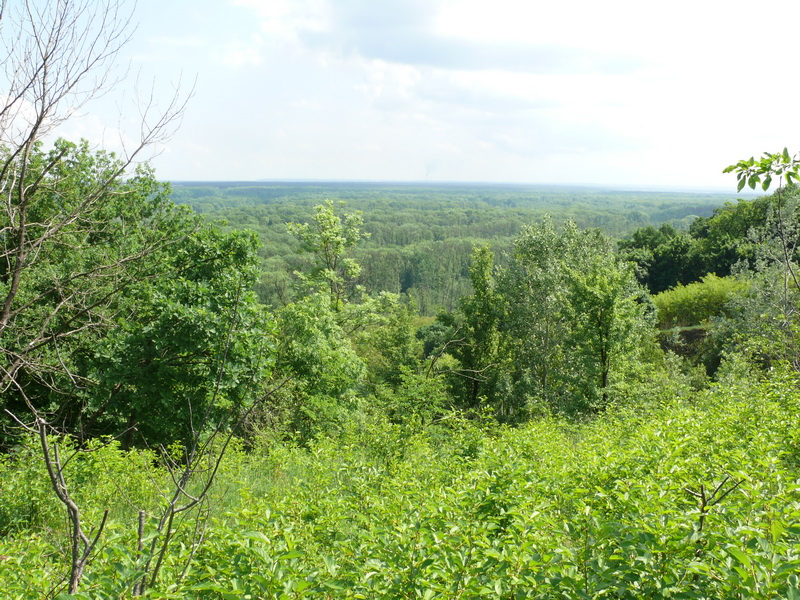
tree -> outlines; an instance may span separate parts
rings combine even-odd
[[[286,381],[273,404],[261,418],[279,429],[291,428],[291,435],[303,443],[338,425],[344,412],[351,407],[355,388],[363,379],[365,372],[364,362],[354,348],[352,335],[372,322],[374,304],[355,283],[362,267],[351,256],[354,246],[366,236],[361,230],[361,217],[358,213],[340,216],[331,200],[315,206],[313,220],[309,223],[290,223],[287,229],[301,241],[301,251],[311,258],[307,271],[295,271],[303,294],[278,311],[278,332],[276,378]]]
[[[21,417],[32,409],[58,423],[61,430],[78,436],[82,440],[99,433],[116,435],[125,427],[107,418],[116,410],[124,410],[122,380],[115,382],[115,391],[103,401],[97,363],[103,353],[112,356],[108,339],[152,319],[150,325],[157,321],[152,312],[145,317],[146,308],[156,289],[176,285],[190,263],[209,259],[198,252],[180,268],[179,255],[209,233],[192,213],[174,206],[168,199],[169,187],[157,182],[152,172],[142,166],[132,177],[108,184],[103,202],[68,226],[38,248],[35,256],[26,262],[0,338],[3,342],[0,352],[5,364],[6,389],[0,396],[4,408]],[[62,154],[65,161],[53,169],[47,181],[49,198],[62,208],[82,200],[83,190],[92,187],[110,169],[115,169],[119,161],[105,152],[91,153],[86,143],[78,145],[58,140],[53,151]],[[39,223],[51,218],[52,207],[42,193],[28,214]],[[13,263],[7,260],[0,270],[0,286],[7,290],[11,286]],[[48,153],[37,150],[32,153],[33,165],[47,161]],[[248,270],[244,261],[237,265],[243,277]],[[132,369],[134,363],[119,356],[119,360]],[[158,443],[164,439],[145,438],[148,443]],[[141,394],[139,401],[149,401],[153,397]],[[197,352],[207,350],[206,344],[198,345]],[[158,386],[158,378],[150,377],[153,386]]]
[[[289,224],[289,231],[301,240],[303,251],[310,252],[314,258],[314,264],[308,273],[296,273],[310,290],[317,291],[324,289],[328,292],[331,305],[335,311],[341,310],[343,303],[351,298],[355,290],[355,281],[361,271],[361,266],[349,255],[361,238],[369,237],[361,230],[362,220],[360,214],[352,213],[339,216],[332,201],[328,201],[316,206],[312,223]]]
[[[703,274],[702,267],[700,266],[694,239],[685,233],[680,233],[667,223],[657,229],[651,226],[638,229],[629,237],[618,242],[618,247],[622,253],[623,257],[636,263],[637,267],[637,278],[652,293],[657,293],[671,288],[678,284],[688,283],[695,280]]]
[[[739,192],[747,185],[754,190],[758,185],[764,192],[769,189],[773,181],[777,180],[778,185],[772,199],[764,199],[769,207],[758,244],[752,244],[756,258],[749,273],[742,273],[750,286],[747,294],[731,303],[731,318],[720,324],[722,335],[728,334],[733,348],[743,351],[763,365],[768,365],[775,361],[787,362],[796,370],[800,370],[800,309],[800,280],[798,274],[797,256],[800,243],[800,221],[798,217],[798,201],[800,194],[800,155],[791,155],[785,147],[781,153],[763,153],[759,160],[752,157],[726,167],[723,172],[737,174]]]
[[[164,193],[145,168],[133,171],[134,162],[144,149],[165,139],[179,120],[186,100],[175,94],[162,111],[150,103],[140,107],[141,120],[139,141],[126,147],[122,157],[57,140],[47,151],[43,141],[90,100],[112,87],[114,61],[131,33],[130,17],[116,0],[22,0],[0,4],[0,34],[3,50],[0,89],[0,332],[0,390],[6,410],[20,426],[38,435],[54,492],[67,508],[71,529],[71,560],[68,591],[74,594],[106,520],[101,523],[93,540],[86,535],[80,511],[68,488],[58,447],[49,441],[59,412],[46,402],[70,388],[72,392],[88,384],[64,349],[97,338],[112,327],[125,302],[118,301],[134,283],[150,277],[155,264],[149,258],[185,235],[171,226],[176,214],[161,203]],[[9,410],[9,400],[26,409],[24,413]],[[135,209],[127,213],[124,207],[127,198],[133,198]],[[154,196],[155,202],[136,201]]]
[[[768,232],[776,206],[775,198],[762,197],[752,200],[741,200],[736,203],[728,203],[716,209],[711,217],[697,219],[691,224],[689,232],[693,239],[693,253],[699,266],[699,271],[693,280],[698,280],[703,274],[713,273],[719,276],[731,275],[738,263],[744,263],[751,268],[755,265],[760,246],[773,234]],[[680,281],[685,284],[692,281]]]
[[[84,350],[87,378],[98,383],[85,393],[82,424],[89,434],[126,432],[124,438],[129,444],[166,446],[176,441],[188,447],[198,433],[203,433],[200,423],[206,414],[206,428],[213,428],[222,421],[234,422],[249,409],[270,373],[274,330],[273,319],[258,302],[252,289],[258,276],[256,246],[254,235],[240,232],[224,234],[214,227],[202,226],[159,256],[160,274],[152,279],[133,283],[125,295],[125,309],[117,318],[115,327],[90,351]]]
[[[3,408],[21,417],[31,410],[79,438],[125,433],[128,443],[156,445],[191,439],[192,419],[203,413],[213,393],[225,392],[218,409],[244,406],[245,381],[260,381],[269,360],[258,351],[270,337],[272,324],[250,290],[257,277],[256,243],[251,234],[224,234],[168,200],[169,187],[156,181],[150,170],[141,167],[135,176],[109,185],[105,201],[90,214],[63,229],[52,244],[43,244],[26,268],[1,337],[0,356],[5,357],[6,377],[13,377],[13,385],[0,395]],[[79,146],[58,140],[56,148],[67,160],[55,169],[49,191],[63,206],[82,197],[81,190],[94,185],[93,179],[119,161],[104,153],[90,153],[85,143]],[[47,204],[35,204],[37,221],[47,220]],[[3,268],[0,284],[11,285],[8,270]],[[228,336],[231,321],[238,324]]]
[[[610,386],[625,378],[630,361],[640,349],[639,343],[651,328],[648,318],[644,292],[636,283],[631,265],[615,256],[611,242],[596,230],[580,230],[570,221],[557,231],[550,220],[526,227],[516,240],[514,253],[508,266],[501,275],[498,287],[505,309],[501,325],[501,351],[510,367],[505,385],[514,400],[514,411],[549,409],[572,414],[596,410],[608,403]]]
[[[546,218],[542,223],[525,227],[515,242],[514,252],[508,266],[500,278],[500,291],[506,313],[503,324],[503,352],[512,368],[506,373],[505,395],[513,399],[518,411],[532,408],[536,404],[562,408],[567,405],[565,385],[569,366],[565,343],[569,325],[563,308],[567,292],[566,287],[564,261],[571,257],[578,231],[577,227],[571,222],[558,233],[550,220]]]
[[[607,405],[612,377],[623,373],[625,366],[623,361],[636,353],[642,340],[642,335],[651,325],[645,319],[644,306],[639,300],[644,296],[634,279],[632,266],[620,261],[608,247],[608,241],[601,238],[595,230],[591,235],[585,235],[579,250],[587,252],[568,272],[568,291],[566,308],[570,317],[571,331],[567,341],[573,355],[580,358],[582,390],[590,408]],[[592,236],[595,244],[587,243]]]
[[[114,0],[100,2],[73,0],[42,2],[26,0],[4,7],[0,28],[4,50],[3,103],[0,107],[0,244],[0,340],[4,349],[0,375],[0,387],[25,395],[20,370],[46,384],[51,369],[36,358],[65,339],[109,323],[99,315],[136,276],[141,259],[171,240],[169,232],[156,228],[161,235],[147,235],[145,223],[140,223],[132,233],[141,243],[126,254],[87,250],[96,239],[115,234],[119,224],[108,220],[110,207],[121,197],[138,193],[161,193],[143,171],[130,176],[129,170],[142,150],[167,136],[182,114],[183,102],[177,95],[154,119],[145,106],[139,142],[121,158],[102,152],[91,155],[86,144],[79,147],[59,140],[50,151],[44,150],[43,139],[93,97],[104,92],[110,83],[111,66],[130,34],[130,18]],[[158,220],[156,204],[152,218]]]
[[[777,214],[776,229],[780,242],[784,266],[796,289],[800,292],[800,285],[794,264],[794,253],[797,246],[797,232],[789,230],[784,218],[784,184],[792,189],[800,182],[800,154],[791,156],[786,147],[780,153],[763,153],[762,157],[758,160],[752,157],[738,162],[725,168],[724,173],[736,172],[738,181],[737,191],[741,191],[747,185],[754,190],[759,184],[763,191],[768,191],[774,178],[778,178],[778,188],[776,194],[776,208]]]
[[[459,359],[462,368],[456,374],[462,378],[466,393],[465,404],[471,408],[477,408],[483,395],[490,404],[495,400],[496,379],[498,375],[500,339],[499,325],[502,313],[501,299],[497,290],[493,255],[488,246],[474,248],[469,272],[474,294],[462,300],[463,328],[457,333],[463,333],[463,338],[454,345],[453,354]]]

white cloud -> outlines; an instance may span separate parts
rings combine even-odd
[[[276,42],[286,42],[297,41],[301,33],[307,32],[322,33],[330,30],[330,16],[327,0],[233,0],[234,5],[251,9],[258,19],[260,30]]]
[[[792,74],[786,71],[796,46],[794,29],[800,10],[796,0],[778,0],[758,8],[741,0],[677,0],[664,4],[627,0],[560,0],[238,0],[231,0],[225,8],[210,0],[175,0],[172,20],[144,33],[149,54],[199,72],[198,92],[171,152],[161,155],[158,165],[169,176],[231,179],[272,177],[386,179],[421,178],[657,184],[704,181],[728,185],[718,171],[740,156],[775,149],[800,138],[800,114],[793,110]],[[215,156],[200,151],[199,146],[215,148]]]
[[[202,38],[193,36],[187,37],[180,37],[160,36],[158,37],[152,37],[147,40],[148,43],[156,46],[172,48],[187,48],[191,49],[202,48],[208,46],[208,41]]]
[[[216,51],[216,60],[227,67],[236,68],[240,68],[248,66],[259,66],[263,61],[263,41],[260,35],[255,34],[250,36],[247,41],[239,40],[232,41]]]
[[[410,109],[418,99],[415,88],[419,84],[423,77],[418,68],[412,66],[392,64],[382,60],[360,60],[356,62],[366,82],[355,86],[358,91],[362,92],[369,103],[374,107],[390,111]]]

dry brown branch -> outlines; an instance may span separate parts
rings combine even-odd
[[[44,460],[54,493],[66,507],[71,527],[72,557],[67,591],[74,593],[103,530],[107,512],[94,535],[85,533],[81,513],[65,481],[64,470],[66,463],[48,436],[55,433],[53,417],[40,410],[26,388],[32,382],[57,394],[59,375],[75,387],[89,383],[70,371],[60,352],[59,341],[109,326],[113,319],[114,301],[133,281],[150,276],[141,266],[146,258],[174,241],[166,237],[146,238],[138,250],[122,257],[100,252],[89,264],[58,276],[46,263],[53,251],[80,252],[80,240],[69,233],[96,234],[106,231],[102,210],[123,193],[125,178],[144,150],[167,139],[178,125],[190,95],[176,91],[161,110],[152,91],[140,105],[141,124],[136,143],[125,146],[122,158],[111,162],[71,198],[61,192],[58,174],[68,168],[69,146],[58,146],[48,154],[42,150],[43,141],[91,101],[111,91],[120,80],[115,64],[133,32],[131,5],[120,0],[0,0],[0,261],[0,394],[16,394],[28,409],[28,417],[7,413],[28,432],[38,434]],[[46,361],[39,353],[51,348],[56,358]]]

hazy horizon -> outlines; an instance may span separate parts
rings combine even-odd
[[[572,185],[735,190],[735,178],[721,173],[727,165],[760,152],[776,152],[800,139],[800,111],[775,107],[769,82],[786,81],[785,62],[762,57],[793,56],[800,2],[778,0],[761,12],[743,0],[677,1],[664,5],[629,0],[540,2],[525,0],[386,0],[378,3],[343,0],[175,0],[168,2],[121,0],[139,26],[119,57],[123,84],[82,109],[82,114],[68,120],[58,133],[70,139],[84,138],[113,150],[118,140],[130,140],[137,130],[132,74],[137,74],[146,100],[149,81],[162,107],[177,87],[194,91],[180,127],[171,139],[154,150],[152,163],[159,177],[170,180],[275,180],[543,182]]]
[[[718,186],[702,186],[660,185],[612,183],[575,183],[529,182],[471,181],[419,180],[324,179],[306,178],[288,179],[235,179],[223,180],[201,179],[182,179],[168,180],[172,184],[184,185],[201,184],[250,185],[257,186],[261,184],[267,185],[276,184],[346,185],[405,186],[414,187],[437,186],[468,187],[505,187],[539,189],[565,189],[658,192],[685,193],[707,193],[717,195],[748,196],[763,195],[769,192],[746,189],[737,193],[735,189]]]

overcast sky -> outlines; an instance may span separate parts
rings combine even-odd
[[[196,86],[181,127],[153,161],[159,178],[174,180],[302,179],[519,182],[734,188],[735,179],[720,173],[724,166],[761,151],[800,150],[800,116],[796,64],[800,1],[674,0],[667,2],[608,0],[138,0],[135,18],[140,24],[124,55],[130,62],[130,84],[138,73],[141,88],[154,81],[157,94],[166,99],[179,79],[185,89]],[[122,86],[87,108],[85,117],[65,129],[67,135],[108,136],[112,111],[124,105]]]

